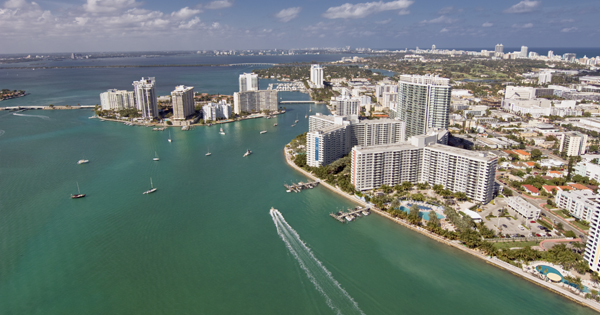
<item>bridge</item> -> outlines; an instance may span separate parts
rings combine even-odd
[[[313,101],[280,101],[279,104],[305,104],[309,103],[316,104],[326,104],[325,102]]]
[[[229,66],[274,66],[279,64],[273,63],[235,63],[233,64],[229,64]]]
[[[0,110],[37,110],[52,109],[48,106],[9,106],[5,107],[0,107]],[[95,108],[95,105],[75,105],[67,107],[68,106],[62,106],[56,105],[55,104],[54,109],[70,109]]]

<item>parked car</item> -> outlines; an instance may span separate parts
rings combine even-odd
[[[531,222],[530,220],[530,223],[534,223],[535,225],[536,221],[532,220]]]
[[[537,237],[541,237],[541,235],[540,234],[536,234]]]

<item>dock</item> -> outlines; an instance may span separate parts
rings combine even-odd
[[[369,215],[370,213],[370,209],[368,208],[363,208],[359,206],[355,207],[357,208],[352,209],[348,209],[347,212],[341,211],[339,211],[335,213],[330,213],[330,216],[342,223],[350,222],[357,218]]]
[[[317,181],[305,183],[301,182],[300,182],[296,184],[292,182],[292,185],[284,184],[285,189],[286,187],[286,192],[295,192],[297,193],[305,189],[311,189],[317,187],[320,181],[316,180]]]

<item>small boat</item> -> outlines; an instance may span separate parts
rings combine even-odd
[[[351,215],[347,215],[346,217],[345,215],[345,219],[349,222],[353,221],[354,219],[355,218]]]
[[[151,184],[151,189],[150,189],[142,193],[145,194],[149,194],[154,192],[158,189],[153,187],[152,178],[150,178]]]
[[[308,115],[305,115],[305,118],[308,118]]]
[[[275,123],[274,122],[273,126],[277,126],[279,124]]]
[[[264,131],[260,131],[260,135],[261,134],[267,133],[267,130],[262,130]]]
[[[252,155],[252,151],[248,149],[243,156],[244,157],[246,157],[250,155],[251,153]]]
[[[153,161],[159,161],[160,159],[158,156],[156,150],[155,152],[155,158],[154,156]]]
[[[291,127],[293,127],[297,124],[292,124]]]
[[[169,135],[168,142],[172,142],[170,130],[169,131]]]
[[[207,154],[206,152],[205,156],[210,156],[211,154],[209,150],[208,149],[207,147]]]
[[[85,164],[89,163],[89,160],[83,159],[80,160],[76,163],[79,164]]]
[[[71,198],[74,199],[82,198],[86,196],[86,194],[82,194],[80,193],[80,189],[77,181],[78,194],[72,195],[74,194],[71,194]]]
[[[225,135],[225,131],[224,133],[222,126],[220,129],[220,132],[219,132],[221,135]]]
[[[366,216],[370,214],[371,213],[365,210],[363,210],[362,213],[365,217]]]

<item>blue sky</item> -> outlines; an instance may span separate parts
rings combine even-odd
[[[8,0],[0,4],[0,53],[113,51],[242,49],[279,48],[340,47],[344,46],[382,48],[429,47],[433,44],[440,48],[492,48],[497,43],[503,43],[505,47],[599,47],[600,25],[595,18],[600,14],[600,0],[565,0],[451,1],[413,0],[379,1],[326,1],[224,0],[197,2],[180,0],[165,1],[149,0]]]

